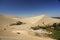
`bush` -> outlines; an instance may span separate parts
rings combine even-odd
[[[60,23],[55,23],[54,22],[53,27],[59,27],[60,25]]]
[[[38,28],[40,27],[31,27],[31,29],[36,30],[40,29]]]
[[[53,35],[50,35],[50,37],[58,40],[60,39],[60,31],[55,31],[51,34]]]
[[[60,31],[60,28],[58,27],[56,27],[55,30]]]
[[[40,25],[33,27],[30,28],[34,30],[43,29],[47,29],[49,27],[45,26],[47,27],[39,26]]]
[[[17,25],[21,25],[23,23],[21,21],[17,21],[16,24]]]
[[[10,26],[17,25],[19,25],[24,24],[20,21],[18,21],[15,23],[10,24]]]
[[[60,26],[60,23],[58,23],[58,26]]]
[[[58,23],[54,23],[53,25],[54,29],[52,30],[54,30],[50,36],[52,38],[57,39],[55,40],[60,40],[60,26],[59,28],[60,23],[56,24]]]
[[[55,23],[54,22],[53,27],[56,27],[58,25]]]
[[[60,40],[60,29],[59,25],[60,27],[60,23],[56,24],[58,23],[54,23],[54,24],[50,26],[48,25],[43,27],[41,26],[30,27],[34,30],[43,29],[45,29],[52,32],[52,34],[48,34],[48,37],[55,38],[53,39]],[[40,36],[37,34],[36,34],[36,35]],[[54,28],[51,28],[52,27]]]

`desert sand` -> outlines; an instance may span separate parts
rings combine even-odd
[[[55,39],[49,38],[49,37],[38,37],[31,34],[30,33],[34,33],[31,31],[30,27],[33,27],[39,25],[39,26],[52,25],[53,23],[59,23],[60,22],[60,19],[51,18],[52,17],[46,16],[46,15],[35,16],[37,17],[21,18],[21,17],[20,18],[15,16],[10,16],[10,15],[0,15],[0,40],[54,40]],[[22,24],[22,25],[13,25],[13,26],[10,26],[10,24],[17,22],[17,21],[20,21],[26,24]],[[43,24],[43,23],[45,23]],[[44,25],[44,24],[46,24]]]

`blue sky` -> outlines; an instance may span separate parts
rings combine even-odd
[[[58,0],[0,0],[0,14],[5,14],[18,16],[25,17],[35,16],[44,14],[50,16],[60,16],[60,1]]]

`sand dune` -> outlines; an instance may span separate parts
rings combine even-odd
[[[60,23],[60,19],[51,18],[51,17],[45,15],[41,15],[41,16],[32,17],[28,18],[26,18],[22,21],[28,24],[31,24],[28,26],[37,26],[37,25],[41,26],[52,25],[54,23]],[[43,25],[43,23],[44,23],[44,24]]]
[[[31,32],[31,30],[30,27],[32,27],[33,26],[34,27],[34,26],[40,25],[40,26],[51,25],[56,22],[56,23],[59,23],[60,22],[60,19],[55,19],[55,18],[52,18],[45,15],[37,16],[36,17],[30,17],[30,18],[20,18],[15,16],[9,16],[9,15],[0,15],[0,38],[1,38],[1,40],[53,40],[54,39],[48,38],[48,37],[37,37],[37,36],[30,35],[29,32]],[[21,22],[26,23],[21,25],[14,25],[14,26],[10,26],[11,23],[14,23],[18,21],[21,21]],[[18,31],[20,34],[17,34]],[[4,27],[6,30],[4,30]],[[16,39],[17,36],[17,39]],[[43,23],[45,23],[43,24]],[[44,24],[46,24],[44,25]],[[11,38],[12,37],[12,38]]]
[[[40,26],[52,25],[53,23],[60,23],[60,19],[55,19],[55,18],[53,18],[43,15],[41,16],[37,19],[38,21],[33,24],[33,26],[36,26],[39,25]],[[40,17],[41,17],[41,18]],[[39,18],[40,18],[40,19]],[[38,19],[39,19],[39,20]]]

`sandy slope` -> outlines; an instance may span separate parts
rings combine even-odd
[[[54,23],[60,23],[60,19],[57,19],[53,18],[43,15],[41,16],[42,18],[38,20],[38,21],[33,24],[33,26],[37,26],[38,25],[42,26],[51,25]],[[40,17],[39,16],[39,18],[40,18]]]
[[[15,30],[13,31],[17,31],[16,32],[12,32],[13,30],[8,30],[10,31],[4,31],[0,33],[1,35],[0,34],[0,39],[5,40],[48,40],[46,39],[50,40],[54,40],[53,39],[46,37],[47,38],[43,37],[39,37],[27,34],[25,34],[29,32],[28,31],[22,30],[23,31]],[[21,33],[19,34],[15,33],[17,32],[18,31]]]
[[[13,16],[4,15],[0,15],[0,36],[1,40],[53,40],[53,39],[46,37],[40,37],[34,36],[29,34],[30,30],[29,28],[33,26],[40,25],[40,26],[43,25],[43,21],[45,25],[50,24],[57,22],[60,22],[60,19],[57,19],[51,18],[47,16],[43,15],[34,17],[26,18],[21,18]],[[17,21],[22,21],[24,23],[26,24],[19,25],[9,26],[10,24],[16,22]],[[20,34],[17,34],[18,31]],[[3,29],[6,28],[6,30]],[[17,37],[17,38],[16,39],[16,37]]]
[[[49,17],[45,15],[41,15],[41,16],[32,17],[28,18],[24,18],[22,21],[26,23],[31,27],[32,26],[37,26],[37,25],[41,26],[52,25],[54,23],[60,23],[60,19],[57,19]],[[26,24],[26,26],[27,26],[27,25]]]

